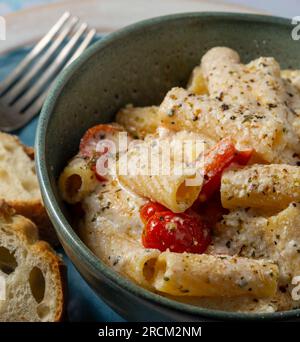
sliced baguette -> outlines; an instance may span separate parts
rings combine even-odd
[[[32,220],[37,226],[39,230],[39,235],[41,239],[45,240],[54,245],[58,244],[58,240],[53,227],[44,207],[41,196],[38,182],[35,171],[34,158],[34,152],[32,148],[23,145],[16,136],[0,132],[0,199],[4,200],[15,209],[17,213],[22,215]]]
[[[59,321],[63,318],[65,298],[65,268],[61,260],[52,249],[48,243],[43,241],[38,241],[38,232],[34,223],[28,219],[20,215],[15,214],[15,210],[8,205],[3,201],[0,201],[0,276],[5,286],[5,291],[4,300],[0,300],[0,321],[4,322],[21,321],[48,321],[52,322]]]

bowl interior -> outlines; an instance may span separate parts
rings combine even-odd
[[[274,56],[283,68],[300,68],[300,42],[291,40],[291,32],[293,27],[288,20],[264,16],[221,13],[195,13],[163,17],[142,22],[110,35],[92,47],[61,75],[49,95],[41,115],[37,137],[38,163],[38,170],[45,202],[52,218],[57,224],[58,232],[62,239],[73,238],[66,243],[77,243],[72,248],[82,249],[82,245],[76,238],[65,220],[69,218],[69,214],[59,196],[56,185],[57,177],[66,163],[77,151],[80,139],[87,128],[98,123],[110,122],[119,108],[129,103],[140,106],[159,104],[168,90],[174,86],[184,86],[194,66],[198,64],[203,54],[213,46],[227,46],[237,50],[244,62],[260,56]],[[201,309],[194,308],[193,311],[202,313]],[[186,308],[190,306],[178,304]]]

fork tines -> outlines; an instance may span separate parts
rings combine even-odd
[[[57,22],[50,30],[34,47],[12,72],[0,85],[0,97],[1,107],[6,107],[10,116],[15,116],[9,118],[10,127],[4,128],[0,121],[0,129],[8,130],[12,130],[20,127],[32,118],[38,112],[42,105],[50,85],[59,71],[77,58],[87,47],[93,38],[96,32],[94,29],[89,29],[86,23],[79,23],[78,17],[71,16],[69,12],[65,12]],[[15,125],[10,123],[17,121]]]

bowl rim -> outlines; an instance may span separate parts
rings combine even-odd
[[[261,320],[292,319],[300,316],[300,309],[268,313],[252,313],[230,312],[194,306],[190,304],[186,304],[158,295],[139,286],[124,277],[100,260],[80,239],[66,219],[56,199],[50,184],[49,170],[45,157],[45,148],[47,141],[47,130],[51,115],[56,103],[56,101],[64,87],[76,71],[90,58],[100,50],[104,49],[112,43],[123,38],[132,32],[142,30],[148,27],[152,27],[163,22],[170,22],[182,19],[193,18],[210,18],[216,20],[229,19],[235,21],[262,22],[284,26],[291,23],[290,19],[272,16],[243,13],[219,12],[186,12],[188,13],[171,14],[140,21],[125,27],[104,37],[86,50],[80,57],[64,70],[60,74],[54,84],[51,88],[42,109],[38,123],[35,143],[36,155],[36,163],[37,173],[43,198],[46,208],[58,234],[62,237],[81,260],[96,277],[99,272],[116,285],[138,297],[151,302],[168,309],[199,317],[199,319],[204,318],[219,320]]]

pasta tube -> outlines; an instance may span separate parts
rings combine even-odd
[[[149,280],[153,275],[155,263],[160,252],[154,249],[146,249],[138,242],[128,237],[128,235],[121,232],[112,231],[112,223],[105,219],[101,221],[101,228],[82,227],[80,230],[80,235],[85,244],[92,250],[92,252],[112,268],[141,285],[145,287],[151,288],[152,286]]]
[[[148,107],[134,107],[130,105],[122,109],[118,112],[116,117],[116,121],[124,127],[132,136],[137,138],[142,139],[148,134],[154,133],[159,125],[160,125],[160,121],[158,115],[158,107],[154,106]]]
[[[280,271],[281,281],[288,281],[294,277],[300,275],[300,205],[293,202],[287,208],[276,215],[269,218],[265,227],[265,239],[268,243],[267,249],[271,259],[275,260],[278,264]]]
[[[118,179],[122,185],[139,195],[160,203],[176,213],[183,212],[190,207],[198,197],[203,183],[203,174],[197,172],[195,163],[194,171],[188,168],[188,159],[183,152],[179,158],[181,150],[177,148],[179,140],[176,140],[177,134],[171,139],[152,139],[140,143],[129,148],[126,155],[119,159],[117,167]],[[195,153],[192,151],[190,160],[192,165],[198,155],[195,148]],[[164,155],[164,146],[167,146],[168,154]],[[123,170],[123,165],[128,165],[127,169]],[[208,142],[198,141],[204,145]],[[164,145],[167,141],[171,145]],[[203,165],[200,164],[199,172]]]
[[[69,203],[72,204],[79,202],[90,192],[95,188],[97,184],[97,180],[94,173],[83,158],[74,158],[64,169],[59,178],[59,182],[58,183],[61,195],[64,200]]]
[[[261,165],[256,164],[251,166],[240,169],[230,169],[224,172],[222,176],[221,187],[221,196],[222,204],[225,208],[248,207],[259,208],[282,209],[286,207],[293,201],[300,202],[300,167],[282,164]]]
[[[174,88],[167,93],[159,108],[159,115],[163,124],[167,127],[174,130],[181,130],[185,129],[190,131],[204,134],[213,139],[221,139],[230,135],[236,144],[238,149],[242,150],[253,148],[261,159],[271,162],[286,145],[283,136],[283,125],[281,121],[266,111],[263,115],[256,114],[250,115],[247,111],[242,112],[239,106],[222,104],[217,99],[196,95],[181,88]]]
[[[281,77],[284,79],[289,80],[299,91],[300,89],[300,70],[294,70],[286,69],[281,71]]]
[[[278,270],[277,266],[270,262],[263,260],[253,260],[245,258],[235,257],[220,255],[217,256],[204,254],[181,254],[168,252],[164,252],[159,257],[155,266],[155,272],[153,278],[153,285],[156,290],[176,296],[188,296],[221,297],[251,295],[259,297],[271,296],[275,294],[277,288]]]

